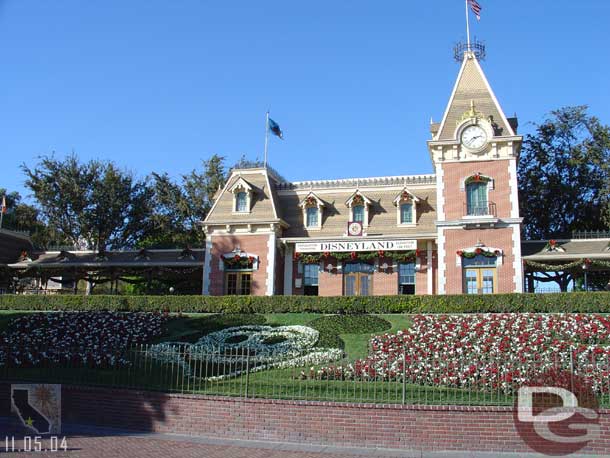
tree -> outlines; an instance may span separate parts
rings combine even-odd
[[[586,106],[563,108],[552,112],[550,117],[541,124],[536,124],[535,133],[525,136],[518,171],[521,214],[524,218],[523,227],[524,236],[529,239],[546,239],[561,235],[569,235],[572,231],[605,230],[610,226],[610,127],[601,124],[598,119],[588,114]]]
[[[34,206],[24,203],[20,194],[16,191],[10,192],[3,188],[0,188],[0,199],[5,195],[7,207],[7,211],[3,218],[2,228],[11,230],[24,231],[29,234],[34,246],[41,249],[45,249],[51,244],[61,243],[61,238],[50,228],[42,221],[39,210]]]
[[[31,169],[23,163],[22,168],[27,177],[26,185],[32,192],[40,208],[40,214],[47,224],[55,229],[59,235],[77,247],[98,250],[122,248],[132,246],[148,231],[147,221],[150,211],[151,190],[145,181],[135,179],[131,173],[118,169],[114,163],[93,160],[82,164],[75,155],[69,155],[63,161],[50,156],[43,156],[35,168]]]
[[[152,228],[144,239],[140,242],[139,246],[163,248],[182,246],[202,246],[204,241],[204,235],[198,223],[204,219],[213,204],[213,198],[218,189],[223,187],[226,180],[223,156],[214,155],[209,159],[203,162],[203,173],[194,169],[190,173],[181,176],[181,182],[177,183],[172,180],[167,173],[161,174],[153,173],[151,177],[153,193],[153,213],[151,217]]]
[[[528,239],[548,239],[558,237],[570,237],[573,231],[607,230],[610,225],[610,127],[604,125],[595,117],[588,114],[586,105],[562,108],[552,112],[542,124],[535,124],[535,133],[525,136],[518,170],[520,202],[520,211],[523,218],[523,235]],[[557,282],[564,291],[573,277],[571,272],[539,272],[535,280]]]

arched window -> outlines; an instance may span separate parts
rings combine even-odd
[[[413,205],[410,203],[402,203],[400,206],[400,222],[401,224],[405,224],[412,223],[413,221]]]
[[[478,216],[489,215],[489,209],[487,195],[487,187],[488,185],[486,181],[472,181],[466,184],[467,206],[467,215]]]
[[[241,191],[236,194],[236,211],[239,212],[246,212],[248,211],[247,204],[247,193],[243,191]]]
[[[307,207],[306,210],[306,226],[309,227],[317,227],[318,225],[318,218],[319,212],[317,207]]]
[[[364,209],[364,205],[357,205],[352,207],[353,215],[353,221],[355,222],[359,222],[364,224],[364,217],[365,213]]]

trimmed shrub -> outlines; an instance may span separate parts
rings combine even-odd
[[[317,347],[344,348],[345,344],[339,334],[355,334],[376,333],[391,329],[392,325],[389,321],[377,316],[373,315],[358,314],[360,315],[330,315],[322,316],[311,321],[306,325],[316,329],[320,333]]]
[[[453,313],[518,312],[559,312],[610,313],[610,292],[576,292],[572,293],[468,295],[423,296],[408,295],[398,296],[327,297],[295,296],[151,296],[58,295],[54,296],[34,295],[0,295],[0,309],[9,310],[77,310],[152,311],[165,310],[173,312],[242,313],[264,313],[309,312],[335,314],[381,313]]]

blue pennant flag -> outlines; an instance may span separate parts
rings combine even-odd
[[[275,121],[270,118],[269,119],[269,129],[272,133],[278,137],[283,140],[283,133],[279,125]]]

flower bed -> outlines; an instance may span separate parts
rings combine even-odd
[[[129,363],[124,353],[131,345],[146,342],[151,338],[161,334],[165,316],[158,313],[79,312],[57,312],[55,313],[35,313],[15,319],[10,325],[9,329],[0,335],[0,365],[19,367],[34,367],[44,365],[52,365],[100,367],[109,367],[125,365]]]
[[[331,362],[343,357],[343,351],[339,349],[314,348],[319,338],[319,332],[313,328],[298,325],[277,327],[248,325],[228,328],[206,335],[193,344],[177,342],[169,342],[153,345],[149,354],[159,361],[181,365],[186,374],[194,375],[204,362],[207,370],[209,365],[213,366],[204,378],[215,380],[237,376],[247,371],[252,372],[265,369],[293,367],[304,365],[316,365]]]
[[[568,314],[480,314],[476,315],[415,315],[412,328],[401,332],[374,337],[371,341],[371,352],[367,358],[346,366],[328,367],[302,374],[303,377],[326,379],[385,380],[407,381],[415,384],[464,388],[490,389],[510,392],[517,386],[532,380],[544,373],[558,369],[567,369],[588,380],[597,392],[609,392],[610,360],[610,319],[600,315]]]

